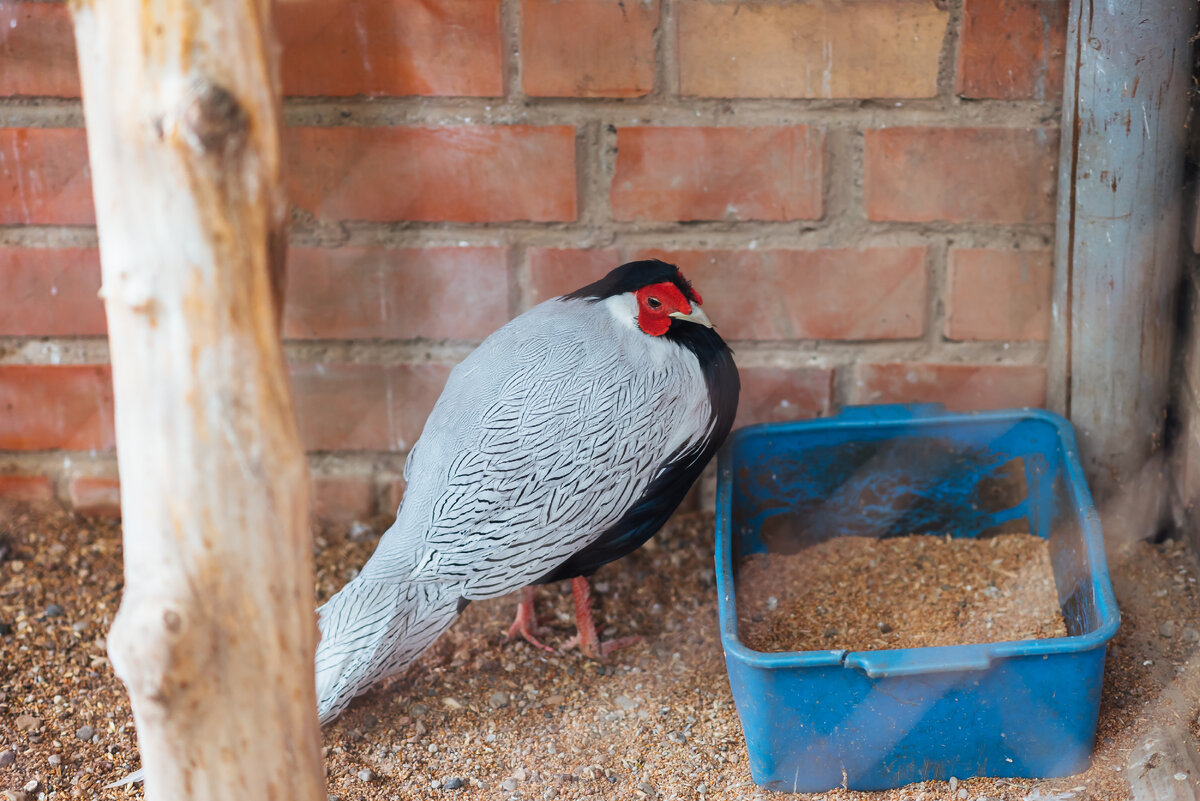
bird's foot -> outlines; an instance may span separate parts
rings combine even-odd
[[[519,636],[536,648],[552,653],[556,653],[555,649],[541,642],[536,635],[539,631],[534,605],[534,595],[532,587],[526,587],[522,592],[522,598],[518,606],[517,613],[513,623],[507,633],[508,642],[512,642]]]
[[[635,635],[607,640],[598,640],[581,644],[581,638],[577,633],[559,649],[564,652],[577,647],[585,657],[604,663],[612,652],[628,647],[644,640],[641,635]]]

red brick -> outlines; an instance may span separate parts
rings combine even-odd
[[[72,19],[66,3],[30,2],[23,0],[4,0],[0,5],[0,61],[3,65],[0,75],[0,95],[46,96],[76,98],[80,96],[80,90]]]
[[[364,521],[373,516],[375,508],[374,497],[374,486],[369,476],[356,476],[354,477],[314,477],[312,481],[312,509],[314,517],[318,520],[335,523],[347,523],[357,521]]]
[[[739,371],[741,382],[738,413],[734,426],[812,418],[828,414],[832,400],[834,370],[824,368],[741,367]]]
[[[54,488],[50,479],[45,476],[29,475],[0,475],[0,498],[23,502],[32,502],[49,500],[54,497]]]
[[[1064,58],[1068,3],[1063,0],[965,0],[957,70],[956,91],[964,97],[998,99],[1026,99],[1058,101],[1062,98]]]
[[[379,451],[406,451],[416,442],[427,417],[443,388],[451,367],[437,364],[385,365],[371,364],[306,364],[291,365],[292,381],[302,439],[307,449],[317,451],[344,450]]]
[[[638,258],[656,257],[677,265],[702,294],[707,313],[727,340],[780,340],[813,339],[856,340],[914,338],[924,333],[927,283],[925,247],[894,248],[748,251],[644,251],[636,254]]]
[[[291,248],[289,252],[284,334],[288,338],[345,339],[410,339],[414,338],[480,340],[508,321],[508,278],[505,248],[444,247],[420,249],[390,249],[374,247],[344,247],[335,249]]]
[[[863,0],[851,3],[793,3],[733,2],[718,4],[693,0],[678,4],[678,45],[681,94],[713,97],[828,98],[934,97],[937,93],[938,63],[950,16],[944,5],[926,0]]]
[[[4,287],[4,299],[0,304],[0,336],[102,336],[107,332],[104,306],[98,295],[101,281],[98,249],[92,248],[29,248],[0,246],[0,287]]]
[[[93,203],[85,133],[83,129],[0,128],[0,224],[40,224],[89,225],[94,223]]]
[[[1042,366],[906,363],[860,364],[853,394],[855,403],[881,403],[942,402],[951,410],[964,411],[1043,406],[1046,393],[1046,372]]]
[[[821,218],[824,163],[824,138],[822,130],[804,126],[780,127],[635,127],[619,129],[616,169],[610,195],[615,220],[785,220]]]
[[[1049,336],[1052,270],[1052,255],[1050,251],[967,249],[951,249],[949,264],[948,313],[944,332],[948,338],[962,340],[1047,340]]]
[[[925,128],[913,127],[866,131],[865,178],[865,202],[870,220],[925,222],[940,220],[956,222],[1049,223],[1054,220],[1055,177],[1058,142],[1057,130],[1020,128]]]
[[[659,21],[659,1],[652,0],[523,0],[521,37],[522,81],[525,93],[534,96],[565,97],[629,97],[645,95],[654,88],[655,58],[653,35]]]
[[[309,96],[418,95],[496,96],[503,95],[502,47],[499,0],[294,0],[276,4],[276,26],[283,50],[282,69],[284,93]]]
[[[0,369],[0,450],[108,450],[114,447],[113,399],[109,366],[105,365],[2,365]]]
[[[120,485],[118,480],[109,478],[78,476],[71,479],[68,485],[68,494],[70,505],[77,511],[84,514],[108,517],[119,517],[121,512],[120,497]]]
[[[528,253],[531,285],[530,295],[532,304],[569,293],[599,279],[622,263],[620,253],[615,249],[577,249],[531,248]]]
[[[290,202],[322,218],[379,221],[451,221],[455,222],[570,221],[576,218],[575,153],[574,129],[567,126],[534,127],[521,125],[420,128],[301,127],[289,129],[286,138],[286,166]]]

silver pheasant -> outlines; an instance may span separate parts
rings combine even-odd
[[[673,266],[654,260],[627,264],[578,292],[542,303],[492,334],[454,370],[405,466],[406,493],[396,518],[362,572],[319,609],[321,636],[316,658],[316,682],[321,722],[335,718],[353,698],[381,679],[403,670],[453,622],[467,602],[502,596],[536,583],[589,575],[601,565],[635,549],[662,526],[728,432],[737,407],[738,377],[730,352],[700,308],[700,297]]]

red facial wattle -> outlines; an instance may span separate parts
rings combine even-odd
[[[690,314],[692,310],[691,302],[675,284],[670,281],[646,286],[636,292],[638,307],[638,325],[644,333],[654,336],[663,336],[669,329],[672,321],[671,314],[675,312]],[[691,291],[696,303],[701,303],[697,292]]]

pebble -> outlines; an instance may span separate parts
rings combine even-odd
[[[57,754],[51,754],[47,760],[48,764],[52,767],[56,767],[61,765],[61,757]]]
[[[638,792],[643,795],[649,797],[655,797],[656,793],[655,788],[650,784],[646,782],[641,782],[637,788]]]
[[[621,709],[625,711],[629,711],[634,709],[638,706],[638,702],[624,695],[618,695],[615,700],[616,705]]]
[[[15,724],[18,730],[25,731],[36,731],[41,728],[42,724],[41,719],[35,717],[27,714],[23,714],[16,717]]]
[[[530,777],[528,771],[522,767],[513,770],[512,777],[519,782],[527,781]]]
[[[446,780],[442,785],[445,790],[457,790],[462,788],[465,783],[463,779],[458,777],[453,777]]]
[[[16,760],[16,754],[11,750],[0,751],[0,768],[5,768],[14,764]]]
[[[958,798],[963,799],[968,799],[968,791],[964,788],[958,791]]]
[[[543,799],[553,799],[557,797],[559,793],[557,789],[553,787],[547,787],[543,793]]]
[[[949,788],[952,793],[956,791],[959,782],[957,778],[953,776],[949,778]]]
[[[64,609],[60,605],[52,603],[45,608],[44,616],[49,618],[62,616],[64,613]]]
[[[33,793],[37,791],[39,787],[39,782],[35,779],[28,781],[23,787],[23,790],[27,793]]]
[[[367,782],[374,781],[375,776],[374,772],[368,768],[358,771],[357,776],[360,781]]]
[[[1174,638],[1177,633],[1176,623],[1172,620],[1168,620],[1159,625],[1158,631],[1160,636],[1164,638]]]
[[[510,702],[510,697],[506,692],[498,691],[489,696],[488,705],[494,709],[499,709],[507,706]]]
[[[464,704],[458,700],[452,697],[445,697],[443,700],[443,704],[450,709],[458,710],[464,708]]]
[[[349,527],[348,538],[353,542],[359,542],[367,539],[374,534],[372,527],[360,521],[356,521]]]
[[[86,742],[91,741],[95,734],[94,728],[89,725],[84,725],[75,732],[75,736],[80,740]]]
[[[17,790],[6,790],[0,793],[0,798],[4,801],[27,801],[27,795],[23,791]]]
[[[501,789],[505,791],[510,792],[517,790],[518,786],[518,782],[512,778],[507,778],[501,785]]]
[[[1181,632],[1181,637],[1184,643],[1193,644],[1200,643],[1200,630],[1189,626],[1184,626]]]

